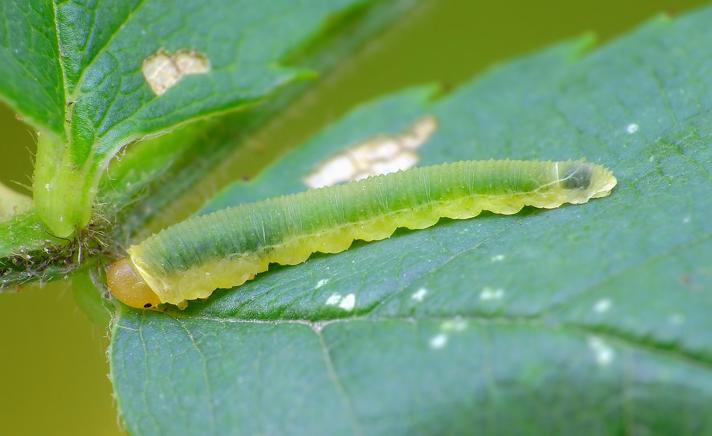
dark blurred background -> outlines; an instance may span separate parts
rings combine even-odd
[[[501,0],[494,2],[471,0],[426,0],[419,11],[406,18],[343,65],[291,109],[285,118],[260,135],[261,142],[273,144],[261,153],[274,153],[296,145],[359,102],[406,86],[428,82],[439,82],[449,90],[491,65],[557,41],[594,31],[601,44],[661,12],[676,15],[708,2],[699,0],[589,0],[574,2],[563,0]],[[30,286],[17,293],[0,295],[0,340],[3,350],[0,360],[0,435],[113,435],[122,433],[115,412],[106,358],[107,334],[104,327],[92,322],[77,306],[69,280],[40,287]],[[31,129],[16,120],[11,110],[0,104],[0,181],[23,192],[31,183],[34,138]]]

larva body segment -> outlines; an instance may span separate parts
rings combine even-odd
[[[150,287],[162,303],[180,304],[188,300],[208,297],[215,289],[235,287],[267,270],[270,263],[291,265],[303,262],[314,252],[335,253],[346,250],[355,239],[370,241],[387,238],[398,228],[422,229],[433,225],[441,218],[465,219],[475,217],[484,210],[502,214],[515,214],[525,206],[554,208],[566,203],[577,204],[608,195],[616,183],[615,176],[604,167],[580,161],[551,162],[547,161],[465,161],[411,169],[406,171],[239,206],[192,218],[162,231],[128,250],[130,263],[138,277]],[[144,307],[141,302],[119,299],[134,307]]]

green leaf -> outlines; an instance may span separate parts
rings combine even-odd
[[[58,135],[63,132],[65,101],[62,73],[54,16],[53,3],[45,1],[8,1],[0,3],[0,14],[4,19],[0,29],[0,55],[4,61],[0,65],[0,95],[28,122],[40,130],[48,130]]]
[[[298,3],[288,0],[261,2],[242,1],[229,4],[216,0],[176,4],[168,0],[76,2],[20,1],[16,0],[0,6],[4,19],[0,34],[0,52],[5,60],[1,67],[0,94],[40,132],[34,186],[35,202],[40,216],[57,236],[66,237],[86,226],[91,218],[91,207],[102,172],[112,157],[127,144],[147,136],[159,134],[189,121],[241,108],[260,100],[284,84],[311,76],[308,71],[285,65],[284,60],[315,38],[330,18],[366,4],[367,0],[304,1]]]
[[[140,232],[150,231],[151,226],[178,220],[190,196],[189,191],[208,175],[235,150],[241,148],[249,138],[313,85],[313,81],[301,81],[281,90],[265,104],[245,110],[185,123],[158,137],[142,140],[122,149],[120,159],[113,159],[99,182],[95,200],[92,223],[71,239],[54,237],[54,231],[45,224],[39,210],[33,209],[0,224],[0,290],[34,279],[48,280],[74,270],[85,260],[95,256],[118,251]],[[375,35],[381,32],[415,6],[411,0],[398,0],[383,2],[365,2],[360,0],[349,3],[339,2],[343,7],[336,12],[336,4],[314,4],[314,8],[331,12],[323,21],[308,19],[313,28],[299,30],[302,40],[288,42],[294,49],[285,54],[289,64],[296,64],[313,71],[328,72]],[[40,145],[47,153],[40,153],[35,178],[36,186],[62,169],[63,146],[58,133],[52,133],[48,122],[36,123]],[[66,182],[75,176],[75,183],[67,196],[53,195],[46,200],[58,203],[57,208],[70,207],[70,203],[88,192],[77,189],[86,179],[78,172],[67,173]],[[0,78],[0,98],[4,92],[2,86],[16,82],[17,86],[28,87],[47,82],[38,79],[23,83],[25,76],[9,74]],[[226,181],[212,178],[203,182],[211,186],[222,186]],[[194,39],[190,30],[180,37],[198,40],[204,29],[198,29]],[[4,6],[18,13],[26,7],[22,4]],[[27,49],[27,53],[17,47],[17,53],[25,56],[38,50]],[[268,5],[253,3],[254,11],[263,10]],[[182,81],[166,94],[181,90]],[[6,20],[0,26],[11,26],[16,21]],[[118,11],[127,5],[110,5]],[[62,8],[69,8],[73,3],[63,3]],[[97,5],[105,13],[108,6]],[[55,183],[44,183],[54,190]],[[201,197],[211,190],[200,190]],[[230,18],[226,12],[219,19]],[[25,111],[23,117],[32,122]],[[308,7],[308,2],[297,7]]]
[[[586,54],[590,38],[567,43],[506,64],[448,95],[434,98],[430,87],[411,90],[362,106],[249,183],[238,183],[220,195],[207,210],[305,188],[303,178],[331,155],[382,134],[399,134],[425,115],[437,118],[439,130],[418,151],[421,165],[461,159],[515,158],[532,159],[588,159],[612,167],[620,183],[609,198],[547,211],[529,210],[515,216],[485,215],[469,221],[445,221],[425,231],[400,231],[382,243],[359,243],[339,255],[318,255],[298,267],[276,267],[236,290],[218,291],[209,299],[163,313],[120,309],[113,331],[110,359],[119,408],[129,431],[138,434],[176,433],[371,434],[620,434],[624,433],[705,434],[712,432],[709,404],[712,399],[712,220],[712,146],[712,8],[678,19],[658,18],[624,38]]]
[[[14,216],[25,212],[31,208],[32,204],[32,199],[27,196],[9,188],[0,182],[0,222],[5,221]]]

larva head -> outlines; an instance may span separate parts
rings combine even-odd
[[[560,186],[566,190],[580,192],[583,202],[589,198],[596,198],[608,196],[617,183],[617,179],[613,175],[611,171],[602,166],[580,161],[574,161],[572,162],[560,162],[558,170],[560,179]]]
[[[107,280],[108,286],[113,296],[124,304],[134,308],[149,308],[157,306],[162,303],[159,298],[144,281],[140,275],[135,269],[128,258],[123,258],[111,264],[107,270]]]

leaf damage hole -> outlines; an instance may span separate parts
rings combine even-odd
[[[174,86],[184,77],[188,75],[206,74],[210,69],[210,64],[208,59],[205,55],[193,50],[180,50],[173,54],[161,49],[159,51],[145,59],[142,65],[142,72],[145,79],[155,94],[159,96],[163,94],[169,89]]]
[[[380,135],[350,147],[345,151],[327,160],[320,165],[304,179],[304,183],[310,188],[317,188],[335,185],[339,183],[359,180],[372,176],[386,174],[408,169],[414,166],[419,160],[416,150],[422,146],[438,128],[437,121],[433,116],[427,116],[417,121],[403,133],[396,135]]]

